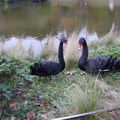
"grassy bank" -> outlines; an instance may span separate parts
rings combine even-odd
[[[120,105],[120,94],[119,83],[120,77],[119,73],[110,73],[104,76],[92,76],[80,70],[77,66],[78,56],[75,58],[71,68],[71,66],[66,69],[61,73],[53,77],[51,81],[44,78],[29,75],[29,69],[30,65],[34,63],[34,61],[26,61],[22,62],[12,57],[4,56],[6,55],[1,55],[0,58],[0,115],[0,120],[10,119],[14,118],[18,120],[31,118],[42,119],[48,119],[80,113],[108,108],[119,107]],[[111,55],[120,58],[120,45],[110,44],[106,47],[102,47],[98,49],[90,49],[90,56],[107,55]],[[94,119],[107,119],[112,120],[113,114],[103,113],[105,114],[100,114],[86,118],[87,120]],[[116,113],[112,112],[115,114],[120,115],[118,110]],[[66,49],[66,56],[68,53]],[[69,45],[71,44],[73,43],[69,43]],[[95,42],[93,45],[95,46]],[[69,54],[71,53],[69,50]],[[71,65],[71,63],[68,64]]]

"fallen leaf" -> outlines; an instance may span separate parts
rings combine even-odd
[[[27,120],[35,120],[35,113],[31,111],[27,113]]]
[[[69,75],[71,75],[69,76],[75,75],[76,71],[68,71],[64,74]]]
[[[17,104],[15,101],[14,103],[10,103],[9,106],[10,109],[15,109]]]
[[[43,101],[43,105],[46,106],[48,106],[50,104],[50,100],[47,99]]]

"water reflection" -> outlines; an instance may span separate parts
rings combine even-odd
[[[115,24],[115,30],[119,31],[120,29],[120,15],[119,17],[120,6],[116,6],[115,2],[112,1],[114,0],[109,0],[109,4],[107,1],[103,5],[101,1],[99,6],[95,0],[86,1],[86,0],[75,1],[77,2],[72,2],[66,3],[68,2],[61,3],[61,2],[40,4],[39,5],[28,3],[17,5],[9,6],[8,9],[4,9],[0,8],[0,35],[10,36],[11,35],[20,35],[24,34],[26,35],[37,36],[40,38],[44,38],[47,34],[51,34],[55,35],[58,31],[65,30],[69,33],[73,32],[75,29],[80,30],[86,26],[87,26],[88,32],[91,33],[95,33],[97,37],[98,36],[104,35],[109,32],[111,28],[113,23]]]

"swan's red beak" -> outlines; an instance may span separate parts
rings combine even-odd
[[[67,45],[67,40],[63,43],[66,45]]]
[[[79,44],[78,49],[84,48],[83,47],[83,45],[81,44]]]

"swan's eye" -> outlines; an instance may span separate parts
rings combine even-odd
[[[64,40],[64,44],[66,45],[67,44],[67,40]]]

